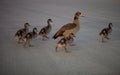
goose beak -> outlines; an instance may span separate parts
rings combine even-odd
[[[80,17],[85,17],[85,15],[83,14],[81,14]]]

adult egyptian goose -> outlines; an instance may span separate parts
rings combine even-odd
[[[30,41],[37,36],[37,28],[33,28],[33,31],[26,34],[24,38],[24,43],[25,41],[24,47],[31,47],[33,45],[30,45]]]
[[[15,37],[18,41],[19,44],[21,42],[19,41],[23,41],[23,37],[29,32],[29,28],[27,28],[31,25],[29,23],[25,23],[24,26],[24,28],[20,29],[16,32]]]
[[[74,40],[73,37],[75,37],[73,33],[70,33],[69,36],[65,37],[64,36],[61,40],[60,38],[60,42],[59,40],[56,46],[56,53],[58,48],[59,47],[64,48],[66,53],[70,52],[67,50],[67,46],[71,44]]]
[[[69,36],[70,33],[76,34],[79,30],[80,29],[79,18],[81,14],[82,13],[78,11],[78,12],[75,13],[74,18],[74,19],[73,23],[70,23],[66,24],[59,29],[53,37],[53,39],[55,39],[62,36]]]
[[[44,27],[40,30],[39,35],[43,37],[43,39],[44,41],[44,38],[48,38],[48,34],[49,34],[52,28],[51,23],[52,21],[53,23],[52,19],[48,19],[47,22],[48,25]]]

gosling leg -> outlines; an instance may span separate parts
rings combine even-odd
[[[44,36],[48,39],[50,38],[48,36]]]
[[[57,51],[58,47],[59,46],[56,46],[56,53],[58,50]]]
[[[19,44],[23,43],[21,41],[22,39],[21,38],[18,40],[18,44]]]
[[[106,42],[104,41],[104,37],[102,37],[102,43]]]
[[[66,53],[70,53],[70,50],[69,52],[65,46],[64,48]]]
[[[30,39],[28,42],[28,46],[30,47],[34,47],[34,46],[30,44]]]
[[[23,40],[24,42],[24,46],[23,44],[24,48],[26,48],[28,43],[28,39],[24,38]]]

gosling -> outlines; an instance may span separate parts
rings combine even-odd
[[[15,37],[18,42],[18,44],[20,44],[22,40],[23,43],[23,37],[29,32],[29,28],[27,28],[31,25],[29,23],[25,23],[24,26],[24,28],[20,29],[16,32]]]
[[[45,40],[46,37],[48,39],[49,38],[48,35],[51,31],[52,29],[51,22],[53,22],[52,19],[48,19],[47,21],[48,25],[44,27],[40,30],[39,35],[42,36],[42,40]]]
[[[70,33],[68,37],[64,37],[59,41],[58,42],[56,46],[56,53],[58,50],[57,51],[58,47],[64,48],[66,53],[71,52],[67,50],[67,46],[71,44],[74,40],[73,36],[74,37],[75,37],[73,33]]]
[[[33,31],[26,34],[24,38],[24,43],[25,41],[24,47],[31,47],[34,46],[30,44],[30,41],[33,39],[37,37],[37,30],[38,32],[37,28],[33,28]]]

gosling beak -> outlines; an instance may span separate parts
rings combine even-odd
[[[51,22],[53,22],[52,19]]]
[[[28,26],[31,26],[29,23]]]

